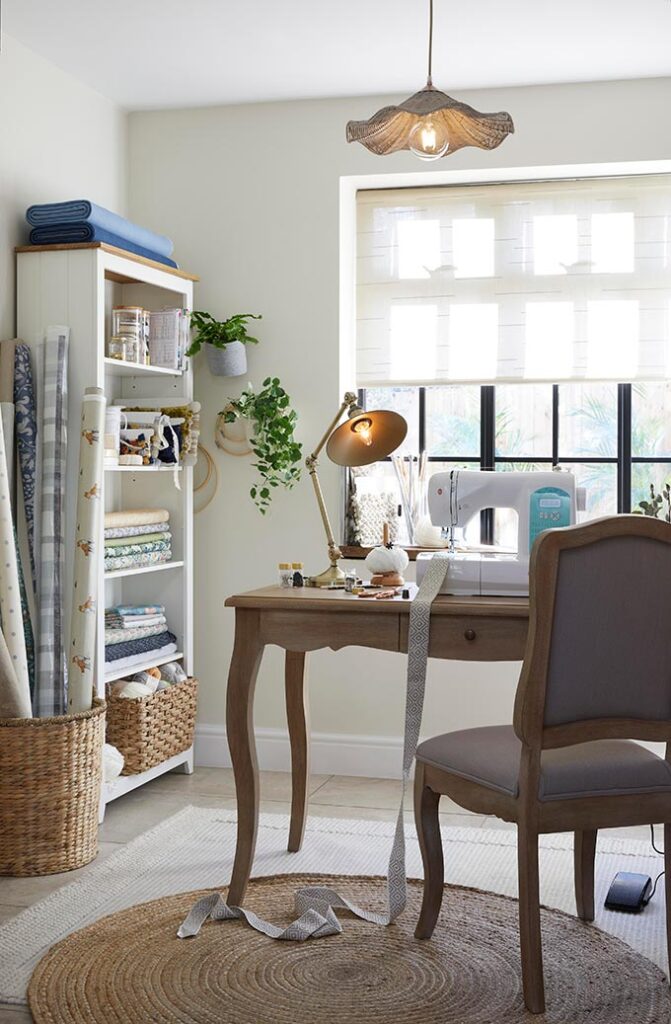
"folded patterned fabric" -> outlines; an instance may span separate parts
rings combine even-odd
[[[117,659],[110,663],[110,667],[114,668],[115,672],[119,670],[129,670],[139,665],[151,665],[151,659],[155,658],[157,660],[167,657],[176,653],[177,647],[177,643],[172,643],[160,648],[144,653]]]
[[[39,228],[52,225],[77,224],[87,224],[114,234],[165,257],[173,256],[173,243],[171,239],[133,222],[124,217],[88,200],[71,200],[58,202],[31,205],[26,212],[26,218],[31,227]]]
[[[159,540],[161,541],[142,543],[135,543],[113,547],[105,546],[105,558],[147,554],[154,552],[161,552],[170,551],[171,547],[170,541]]]
[[[163,625],[167,622],[165,615],[149,616],[111,616],[105,615],[105,624],[106,628],[111,629],[139,628],[149,626],[158,626]]]
[[[168,547],[167,551],[163,551],[131,555],[120,557],[112,557],[104,559],[104,567],[106,572],[110,572],[123,569],[157,564],[171,560],[171,551]]]
[[[147,654],[170,644],[176,643],[176,636],[167,630],[154,636],[130,640],[112,645],[105,645],[105,662],[108,663],[142,654]]]
[[[132,544],[149,543],[164,540],[171,541],[171,533],[168,529],[162,532],[129,534],[117,537],[104,537],[104,543],[106,548],[120,547],[126,544]],[[146,527],[141,529],[147,529]]]
[[[154,637],[162,635],[166,630],[166,621],[156,626],[121,628],[105,628],[104,641],[106,647],[132,640],[141,639],[148,637]]]
[[[133,526],[105,528],[104,533],[105,544],[115,539],[122,541],[127,538],[146,534],[151,531],[158,532],[169,532],[169,521],[166,520],[156,524],[141,524]]]
[[[119,605],[110,607],[105,610],[105,615],[118,615],[122,616],[141,615],[163,615],[165,612],[165,607],[157,604],[151,605]]]
[[[168,522],[169,520],[169,512],[164,509],[145,509],[126,510],[114,512],[106,512],[104,516],[104,525],[105,531],[111,528],[151,525]]]

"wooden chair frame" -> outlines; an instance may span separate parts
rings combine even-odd
[[[563,831],[574,831],[574,878],[577,916],[586,922],[594,920],[594,862],[598,828],[664,823],[665,879],[668,954],[671,959],[671,796],[663,793],[599,796],[546,801],[538,799],[542,750],[563,747],[599,739],[616,738],[666,742],[666,760],[671,762],[671,721],[612,718],[597,719],[544,727],[544,713],[560,555],[563,551],[592,544],[608,538],[638,537],[671,544],[671,526],[661,520],[631,515],[595,520],[585,525],[543,532],[534,545],[530,565],[530,615],[527,645],[515,701],[513,727],[522,744],[517,798],[418,761],[415,778],[415,817],[425,871],[424,897],[415,937],[430,938],[435,926],[443,897],[444,871],[438,812],[440,795],[446,795],[466,809],[518,823],[519,922],[524,998],[529,1011],[541,1014],[545,1009],[539,899],[538,835]]]

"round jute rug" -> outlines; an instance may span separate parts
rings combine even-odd
[[[38,966],[29,984],[29,1004],[37,1024],[321,1024],[531,1024],[522,1002],[516,901],[490,893],[448,886],[439,923],[431,941],[419,941],[412,936],[421,900],[421,882],[409,882],[409,906],[396,924],[388,928],[367,924],[342,911],[343,934],[301,943],[270,940],[238,921],[206,923],[198,937],[177,940],[176,929],[201,892],[185,893],[147,903],[109,916],[57,943]],[[542,911],[547,1008],[545,1024],[667,1024],[671,1019],[670,989],[659,969],[624,943],[559,911]],[[289,876],[254,880],[244,905],[280,925],[290,921],[295,887],[307,884],[331,885],[362,906],[383,910],[386,883],[374,877]]]

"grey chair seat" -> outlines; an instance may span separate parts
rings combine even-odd
[[[671,792],[671,767],[667,762],[636,742],[619,739],[604,739],[572,746],[542,751],[538,799],[545,801],[597,796]],[[511,726],[494,726],[452,732],[434,737],[419,745],[416,760],[516,798],[519,790],[518,783],[522,745]]]

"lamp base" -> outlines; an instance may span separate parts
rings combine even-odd
[[[345,573],[339,568],[337,564],[331,564],[329,568],[317,576],[311,577],[310,582],[312,586],[320,588],[326,588],[334,584],[343,584],[345,579]]]

